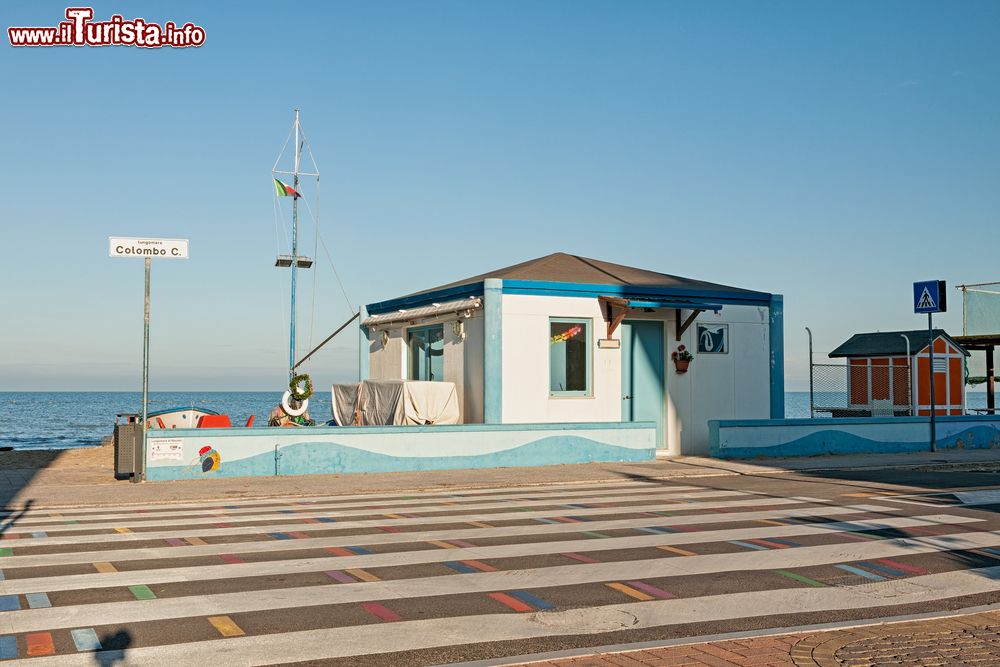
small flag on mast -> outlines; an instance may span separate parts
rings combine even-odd
[[[277,194],[280,197],[289,196],[298,197],[302,196],[295,189],[275,178],[274,182]]]

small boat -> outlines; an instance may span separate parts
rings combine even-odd
[[[151,428],[171,429],[176,428],[197,428],[202,421],[218,421],[214,419],[205,420],[201,419],[206,416],[217,417],[224,417],[228,422],[228,417],[210,409],[193,406],[177,407],[147,413]]]

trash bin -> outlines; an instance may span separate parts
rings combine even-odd
[[[115,473],[116,479],[129,479],[137,473],[136,467],[139,460],[139,450],[142,440],[142,425],[137,415],[124,414],[117,416],[126,418],[126,423],[120,423],[116,420],[113,437],[114,447]]]

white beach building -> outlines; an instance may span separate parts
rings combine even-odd
[[[709,448],[708,419],[763,419],[784,417],[782,296],[694,280],[562,253],[557,253],[424,291],[368,305],[362,315],[361,378],[379,380],[442,380],[456,384],[463,423],[504,424],[645,421],[657,423],[657,447],[671,455],[707,455]],[[686,372],[672,358],[679,350],[694,354]]]

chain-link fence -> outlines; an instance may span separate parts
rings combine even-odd
[[[810,404],[812,417],[877,417],[908,416],[913,414],[910,366],[905,364],[877,364],[865,359],[846,364],[815,364],[811,365]]]

